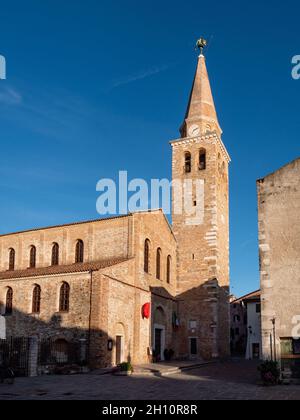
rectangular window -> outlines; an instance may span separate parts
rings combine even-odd
[[[296,355],[300,355],[300,341],[299,339],[297,340],[294,339],[293,342],[293,354]]]
[[[284,356],[288,356],[293,355],[293,340],[291,339],[281,339],[281,355]]]
[[[257,304],[256,307],[256,313],[259,314],[261,313],[261,304]]]
[[[195,330],[197,327],[197,321],[196,321],[193,320],[189,322],[189,329],[191,330]]]

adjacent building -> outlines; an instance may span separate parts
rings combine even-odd
[[[299,341],[300,333],[299,323],[300,315],[300,227],[299,219],[300,209],[300,159],[297,159],[264,178],[257,181],[258,198],[260,264],[262,314],[262,351],[264,359],[281,359],[289,361],[294,366],[299,365],[300,355]]]
[[[197,216],[192,218],[187,208],[178,213],[183,197],[173,192],[173,223],[171,227],[161,210],[131,214],[127,216],[45,228],[9,234],[0,236],[0,290],[1,312],[5,317],[7,337],[36,337],[40,340],[50,340],[57,344],[60,353],[65,352],[71,342],[80,342],[88,357],[89,364],[94,367],[110,366],[128,360],[136,364],[163,359],[169,354],[183,359],[227,357],[230,351],[229,306],[229,255],[228,166],[230,159],[221,138],[222,132],[217,117],[207,71],[205,57],[200,54],[186,114],[179,139],[171,141],[172,151],[173,181],[178,181],[185,186],[186,181],[193,181],[193,187],[188,196],[189,207],[197,209]]]
[[[238,299],[234,296],[232,296],[230,304],[230,318],[231,332],[230,336],[231,350],[231,355],[234,356],[244,357],[246,352],[247,336],[247,314],[246,307],[243,301],[243,298]]]
[[[244,304],[246,305],[247,315],[247,336],[246,355],[246,359],[250,360],[257,359],[261,360],[262,356],[261,331],[261,292],[257,291],[249,295],[244,298]]]
[[[241,298],[232,300],[231,305],[231,347],[232,355],[245,357],[250,360],[257,359],[261,359],[262,355],[261,336],[261,294],[260,290],[241,297]]]

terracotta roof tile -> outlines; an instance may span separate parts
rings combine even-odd
[[[253,292],[244,296],[240,298],[235,300],[236,301],[231,302],[231,304],[234,304],[249,300],[256,300],[260,299],[261,295],[261,290],[260,290]]]
[[[118,259],[113,259],[101,261],[82,263],[67,265],[44,267],[32,269],[0,272],[0,280],[33,277],[46,276],[51,275],[66,274],[79,273],[91,271],[97,271],[109,267],[116,265],[129,260],[128,258],[120,258]]]

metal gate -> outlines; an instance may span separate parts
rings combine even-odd
[[[29,338],[12,338],[4,340],[0,340],[0,367],[8,367],[12,368],[14,372],[17,377],[24,377],[28,376],[29,360]]]
[[[86,349],[82,346],[81,342],[69,342],[63,339],[54,340],[50,339],[40,341],[39,346],[39,355],[38,362],[40,366],[52,365],[55,366],[64,366],[71,365],[86,366],[87,363],[86,358]]]

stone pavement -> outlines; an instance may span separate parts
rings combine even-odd
[[[18,378],[14,386],[0,385],[0,400],[124,400],[300,400],[300,386],[282,386],[266,388],[257,385],[258,378],[256,363],[236,360],[228,362],[215,364],[178,374],[171,375],[166,377],[150,376],[117,377],[110,375],[103,376],[92,374],[73,376],[48,376],[36,378]]]
[[[171,375],[178,374],[185,371],[191,370],[213,364],[218,362],[217,361],[209,362],[205,362],[202,360],[196,360],[194,361],[180,361],[164,362],[153,364],[149,364],[134,366],[134,376],[167,376]]]

